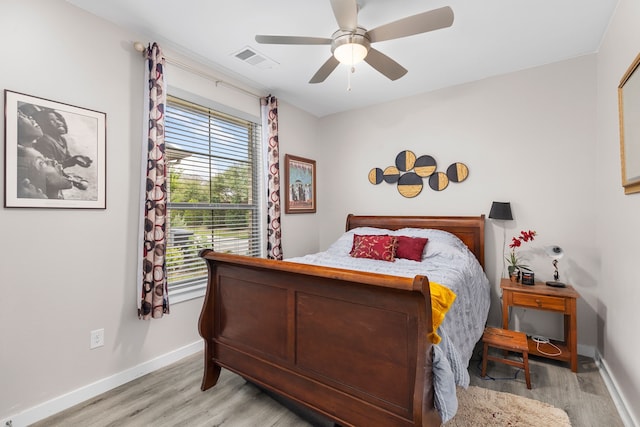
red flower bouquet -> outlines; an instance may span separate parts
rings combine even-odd
[[[513,237],[511,242],[509,246],[511,250],[510,256],[506,258],[509,264],[508,268],[509,276],[510,276],[517,270],[524,268],[528,268],[528,266],[521,263],[520,259],[516,255],[515,249],[521,246],[525,242],[533,241],[535,236],[537,235],[536,231],[524,231],[524,230],[520,232],[520,235]]]

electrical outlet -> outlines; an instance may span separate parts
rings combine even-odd
[[[91,331],[90,336],[90,349],[93,349],[104,346],[104,329],[97,329],[99,330],[95,330]]]

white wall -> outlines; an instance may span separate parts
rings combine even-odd
[[[60,1],[3,2],[0,14],[0,55],[3,65],[0,70],[2,88],[105,112],[107,116],[107,210],[68,210],[0,209],[0,233],[3,243],[0,248],[1,294],[0,327],[3,344],[0,359],[3,386],[0,390],[0,415],[12,414],[196,340],[197,304],[192,302],[174,308],[172,315],[160,321],[148,322],[137,321],[135,287],[138,190],[138,177],[141,129],[143,61],[131,47],[130,37]],[[105,328],[105,347],[89,351],[89,331]]]
[[[142,321],[137,319],[136,288],[140,147],[142,128],[143,60],[131,44],[140,38],[59,0],[3,0],[0,4],[0,88],[28,94],[103,112],[107,115],[107,210],[0,209],[0,419],[18,414],[37,405],[135,367],[200,340],[196,329],[202,299],[172,305],[171,314],[160,320]],[[315,132],[306,132],[318,125],[313,116],[281,103],[281,114],[286,120],[280,125],[283,151],[315,157]],[[183,79],[174,72],[173,84],[197,84],[187,88],[237,109],[259,114],[258,99],[247,101],[246,95],[199,78]],[[317,250],[317,236],[312,234],[310,239],[285,238],[285,251],[294,253]],[[314,221],[315,214],[283,221],[290,230],[315,229],[303,223]],[[90,330],[105,328],[105,347],[89,350]],[[4,121],[0,121],[0,133],[4,134]],[[0,150],[0,162],[4,163],[4,150]],[[5,112],[3,101],[0,106],[0,116]]]
[[[321,119],[320,136],[326,147],[320,159],[331,173],[323,177],[319,192],[322,202],[320,246],[324,248],[342,231],[346,213],[425,215],[487,215],[492,201],[511,201],[515,220],[507,223],[507,241],[525,228],[538,231],[537,240],[523,247],[538,280],[550,280],[553,272],[551,260],[542,253],[543,246],[557,244],[564,248],[567,254],[560,264],[562,279],[574,285],[582,296],[578,304],[579,343],[584,346],[596,346],[595,314],[597,307],[598,252],[594,233],[596,213],[593,202],[595,179],[596,57],[592,54],[563,62],[487,79],[353,112],[343,113]],[[460,161],[469,167],[469,178],[461,183],[451,183],[444,191],[436,192],[426,186],[417,197],[410,199],[400,196],[395,186],[383,182],[377,186],[368,183],[367,174],[371,168],[393,166],[396,155],[404,149],[411,150],[417,155],[432,155],[438,163],[438,171],[445,171],[449,164]],[[500,325],[499,276],[502,267],[503,225],[487,220],[486,257],[487,273],[493,285],[493,302],[489,323]],[[515,326],[547,336],[562,338],[561,322],[557,315],[529,310],[516,310]]]
[[[640,234],[640,194],[624,195],[621,183],[617,89],[620,80],[640,50],[640,28],[637,24],[640,19],[640,2],[632,0],[621,0],[615,13],[598,55],[598,122],[596,203],[598,211],[597,234],[598,247],[601,254],[601,269],[598,279],[600,286],[597,310],[598,318],[598,347],[618,388],[627,400],[627,406],[635,420],[636,425],[640,425],[640,367],[638,360],[640,349],[638,326],[640,322],[640,288],[638,284],[637,267],[640,251],[637,239]]]
[[[324,180],[329,171],[319,159],[324,149],[318,142],[318,119],[302,111],[279,101],[279,133],[281,176],[281,183],[284,183],[284,155],[288,154],[309,159],[316,160],[317,185]],[[284,257],[289,258],[319,251],[319,237],[318,229],[319,213],[324,208],[321,196],[317,195],[316,202],[318,207],[316,213],[294,214],[284,214],[284,196],[285,186],[281,184],[281,202],[282,214],[281,219],[283,231],[282,241]]]

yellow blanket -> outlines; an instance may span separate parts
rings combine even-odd
[[[446,287],[435,282],[430,282],[430,290],[432,306],[432,314],[433,332],[429,334],[429,338],[433,344],[437,344],[441,341],[441,337],[436,332],[438,328],[444,319],[445,315],[453,303],[456,297],[455,293]]]

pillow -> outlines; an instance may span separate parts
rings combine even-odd
[[[407,259],[415,261],[422,261],[422,256],[425,246],[428,242],[428,238],[418,237],[401,236],[397,236],[397,241],[396,258],[402,258]]]
[[[351,249],[350,256],[357,258],[366,258],[393,262],[395,259],[397,240],[396,236],[384,235],[364,235],[354,234],[352,250]]]
[[[404,228],[389,234],[399,236],[401,235],[411,237],[420,237],[429,239],[424,256],[424,259],[439,255],[450,256],[456,256],[462,253],[466,253],[469,251],[465,244],[455,235],[442,230],[432,229]]]
[[[342,256],[348,256],[353,246],[353,238],[354,234],[366,235],[364,234],[374,235],[391,234],[391,230],[368,227],[358,227],[344,233],[332,244],[327,248],[327,252],[333,255]]]
[[[456,294],[448,288],[436,282],[429,282],[430,288],[432,311],[432,321],[433,331],[429,338],[433,344],[437,344],[441,341],[441,337],[436,332],[438,328],[441,324],[445,317],[445,315],[450,308],[456,298]]]

